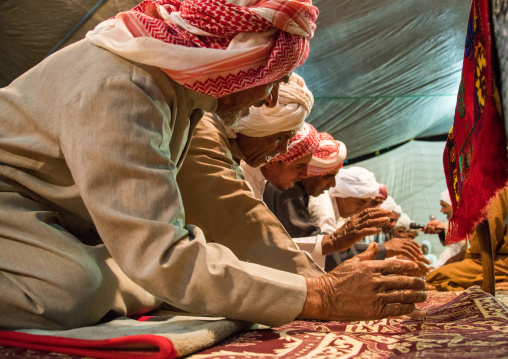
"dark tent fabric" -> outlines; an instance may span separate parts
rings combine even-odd
[[[439,214],[439,193],[445,189],[444,174],[441,160],[444,142],[426,144],[419,143],[396,147],[413,139],[447,134],[453,123],[454,112],[460,79],[467,25],[471,2],[466,0],[408,0],[404,1],[382,0],[314,0],[320,12],[308,60],[296,72],[303,76],[315,97],[315,104],[308,119],[319,131],[326,131],[347,145],[349,160],[359,159],[380,150],[394,148],[399,149],[356,164],[373,170],[380,181],[387,183],[390,193],[414,221],[426,223],[429,213]],[[128,0],[1,0],[0,8],[0,87],[5,86],[54,51],[81,39],[97,24],[121,11],[134,7],[140,1]],[[507,18],[508,3],[496,1],[493,9],[502,76],[506,77],[506,59],[508,55]],[[508,105],[507,89],[505,80],[501,85],[504,107]],[[428,171],[437,173],[428,177]]]
[[[311,42],[311,53],[306,63],[296,72],[304,77],[316,100],[309,120],[319,131],[326,131],[345,142],[348,147],[348,157],[353,158],[418,137],[447,133],[451,127],[460,74],[470,2],[462,0],[393,1],[387,0],[345,1],[317,0],[313,3],[320,9],[316,33]],[[42,2],[26,0],[3,0],[0,5],[0,86],[5,86],[57,48],[65,46],[80,39],[99,22],[136,5],[138,1],[126,0],[53,0]]]

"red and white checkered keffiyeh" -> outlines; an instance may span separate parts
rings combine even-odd
[[[298,131],[296,135],[289,140],[288,146],[288,150],[286,154],[280,154],[271,159],[270,162],[284,162],[286,165],[310,153],[314,153],[319,144],[319,136],[317,130],[311,125],[307,123],[304,123],[302,130]]]
[[[86,36],[89,41],[118,55],[136,62],[159,67],[178,83],[192,90],[215,97],[221,97],[231,93],[278,80],[302,64],[309,54],[309,39],[313,36],[318,10],[312,4],[311,0],[145,0],[132,10],[120,13],[116,16],[101,23]]]
[[[308,176],[310,177],[327,175],[336,171],[342,167],[347,155],[347,150],[345,144],[340,141],[336,140],[329,134],[325,132],[319,132],[319,145],[313,155],[308,167]]]

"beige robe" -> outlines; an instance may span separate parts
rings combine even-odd
[[[179,184],[188,222],[196,225],[203,229],[207,240],[222,244],[229,248],[242,260],[267,266],[289,272],[301,274],[310,277],[320,276],[324,273],[314,262],[306,252],[300,251],[281,224],[261,200],[256,198],[245,180],[239,164],[235,161],[244,157],[234,140],[227,137],[226,130],[221,121],[207,114],[196,127],[188,153],[177,179]]]
[[[302,276],[241,261],[225,246],[207,242],[201,230],[187,223],[176,180],[193,129],[206,110],[215,111],[217,99],[187,89],[173,81],[159,69],[141,65],[128,61],[83,40],[56,53],[0,91],[0,327],[60,329],[94,324],[108,313],[127,315],[145,312],[165,302],[191,313],[226,317],[278,326],[291,321],[301,312],[306,296],[305,280]]]

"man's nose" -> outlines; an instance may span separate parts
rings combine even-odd
[[[279,84],[275,84],[277,85],[274,85],[271,91],[269,96],[265,99],[265,106],[272,108],[276,106],[278,102],[279,94]]]

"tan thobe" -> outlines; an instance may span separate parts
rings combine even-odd
[[[314,262],[306,252],[300,251],[282,225],[261,200],[256,198],[245,180],[239,164],[235,161],[244,157],[234,139],[227,137],[226,130],[221,121],[208,113],[196,127],[187,156],[177,178],[181,192],[188,223],[196,224],[203,229],[207,240],[222,244],[229,248],[242,260],[312,277],[320,276],[324,273]]]
[[[301,276],[241,261],[225,246],[207,242],[201,229],[187,224],[176,179],[193,128],[206,110],[215,111],[217,99],[187,89],[173,81],[159,69],[128,61],[83,40],[56,53],[0,91],[0,328],[67,328],[94,324],[110,311],[124,316],[156,308],[162,301],[194,314],[203,314],[275,325],[290,322],[301,312],[306,296],[305,278]]]

